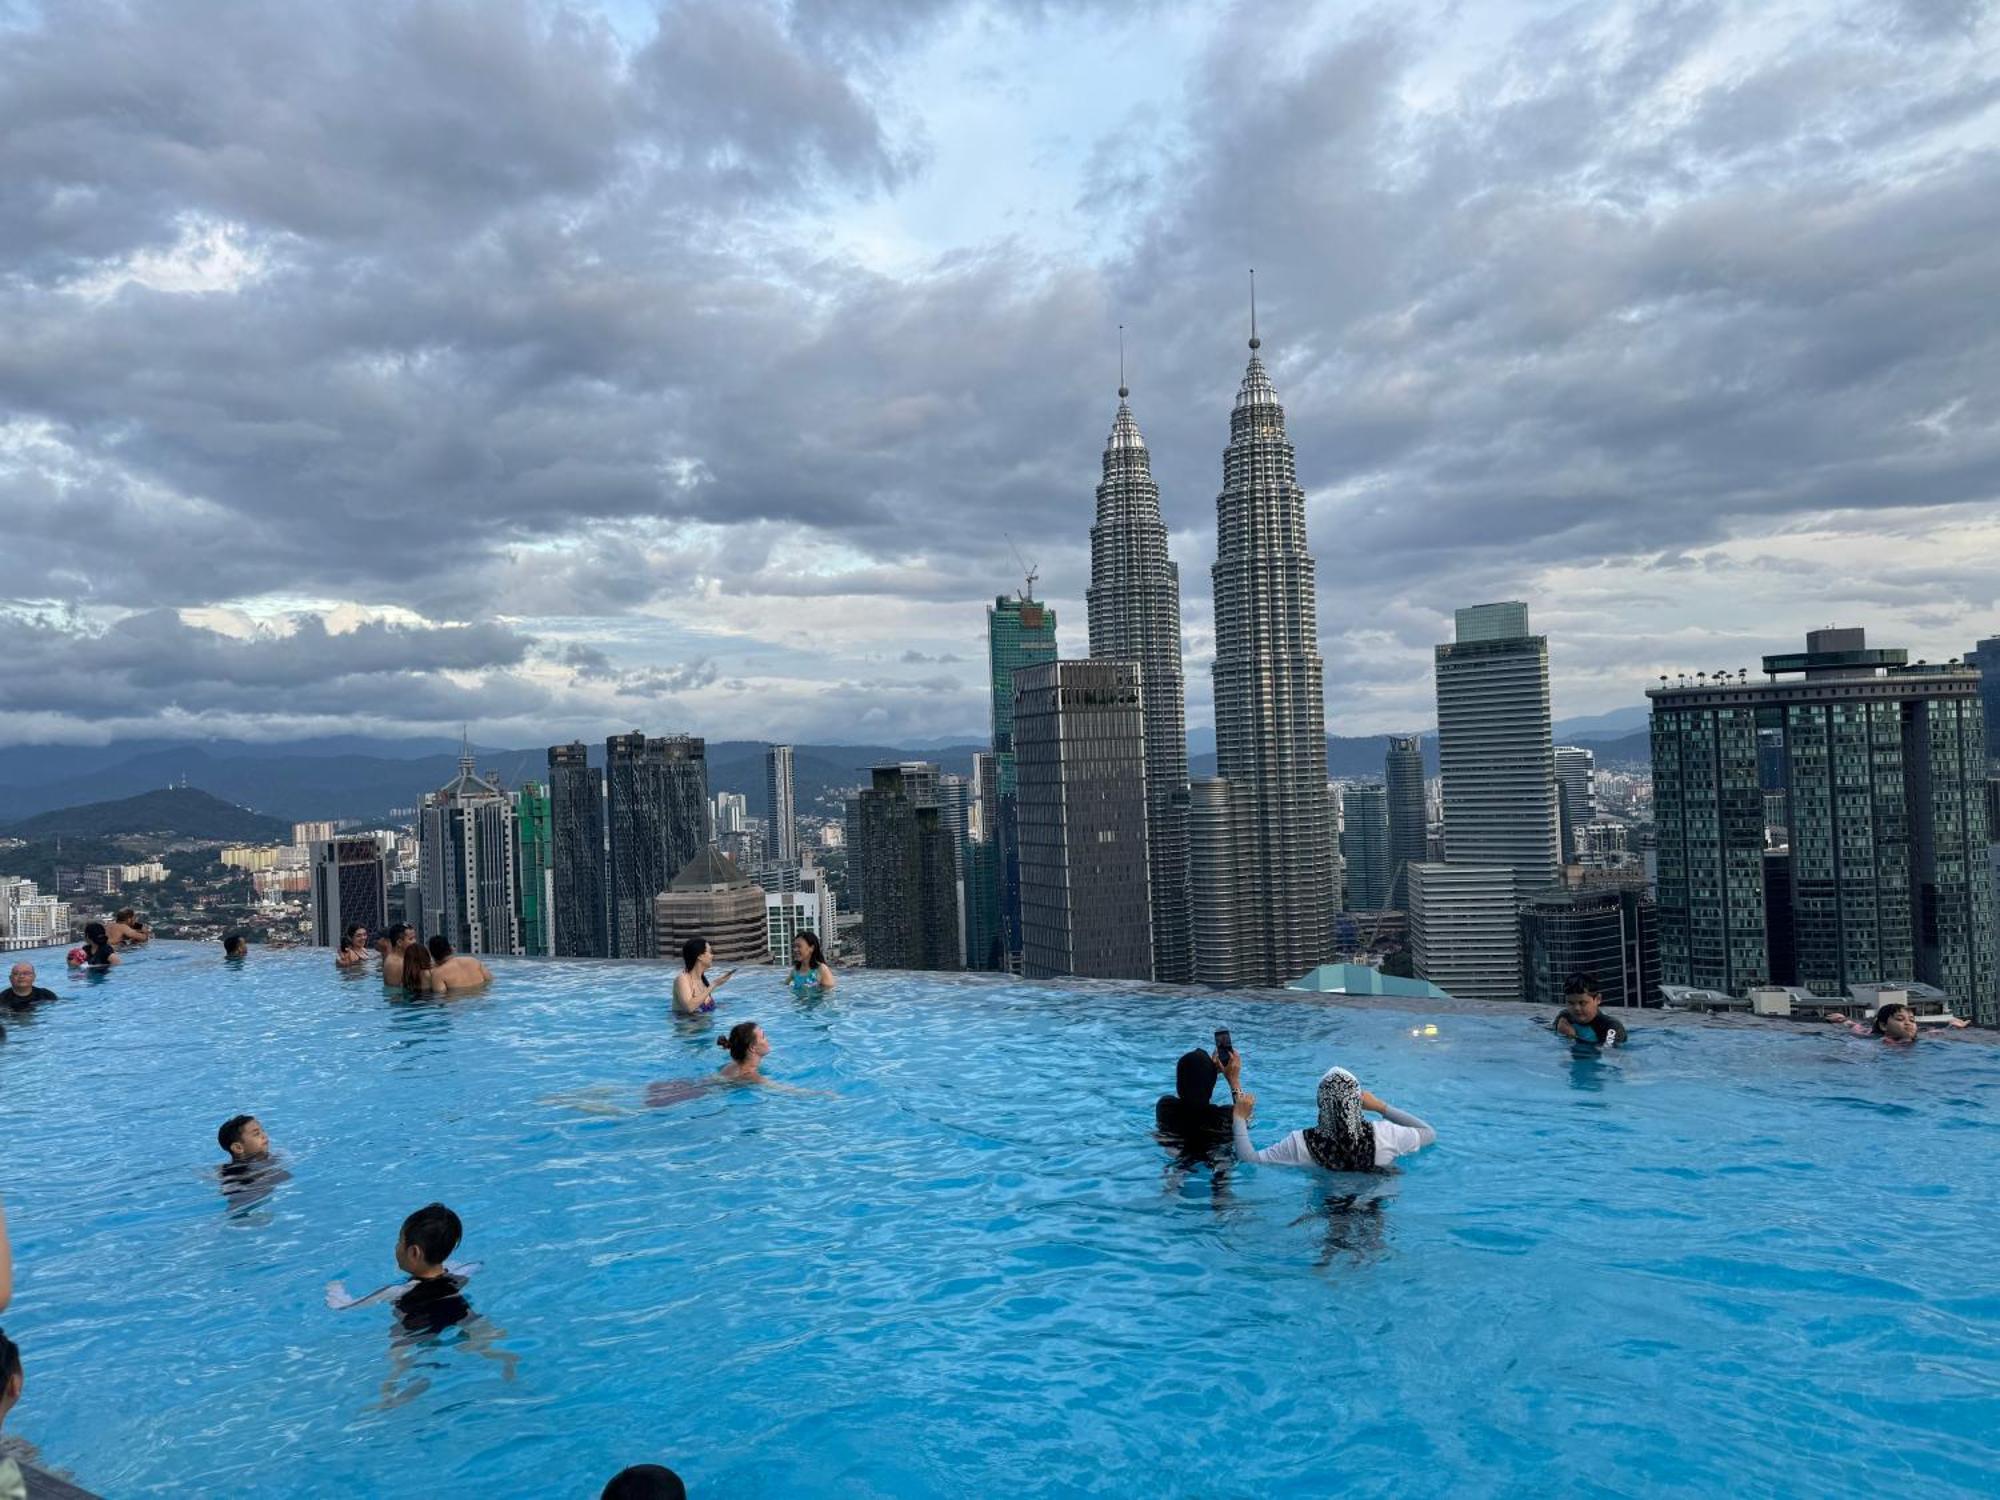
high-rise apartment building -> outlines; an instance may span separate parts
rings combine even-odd
[[[636,732],[608,737],[606,747],[609,872],[608,899],[611,956],[652,958],[656,950],[654,899],[711,841],[704,739],[692,736],[650,737]]]
[[[581,741],[548,749],[552,892],[552,945],[556,957],[604,957],[610,954],[605,888],[603,771],[589,764],[588,747]]]
[[[996,756],[989,750],[974,754],[970,818],[976,830],[963,865],[965,941],[969,967],[978,970],[1003,970],[1007,967],[999,915],[999,803]]]
[[[1154,973],[1161,982],[1184,982],[1193,977],[1188,882],[1188,766],[1178,568],[1168,554],[1168,536],[1146,444],[1126,401],[1130,391],[1121,384],[1117,411],[1102,459],[1102,480],[1096,491],[1096,518],[1091,530],[1091,579],[1086,596],[1092,659],[1137,662],[1143,673],[1149,874]]]
[[[1429,862],[1425,765],[1420,740],[1417,736],[1392,736],[1385,754],[1385,776],[1389,853],[1391,876],[1387,907],[1407,911],[1407,865]]]
[[[321,820],[294,823],[292,833],[292,844],[298,848],[333,839],[337,833],[336,824],[332,821]]]
[[[1596,821],[1595,764],[1594,753],[1585,747],[1558,746],[1553,749],[1553,763],[1556,777],[1560,849],[1564,863],[1577,863],[1582,853],[1582,831]]]
[[[379,839],[373,836],[349,836],[320,840],[310,844],[311,902],[316,946],[337,947],[348,926],[361,922],[373,933],[381,932],[388,923],[386,854]]]
[[[797,864],[799,856],[796,813],[793,746],[788,745],[770,745],[765,754],[765,771],[767,798],[769,807],[766,856],[771,862],[788,866]]]
[[[1055,611],[1026,596],[1014,598],[997,597],[988,614],[992,736],[997,802],[997,911],[995,915],[1006,957],[1005,968],[1018,968],[1021,949],[1019,852],[1014,830],[1015,765],[1012,739],[1013,679],[1017,670],[1057,658]]]
[[[1979,671],[1984,739],[1989,765],[2000,755],[2000,636],[1981,639],[1966,655],[1966,663]]]
[[[1571,974],[1586,973],[1597,977],[1604,1003],[1614,1006],[1644,1006],[1661,1004],[1657,912],[1654,901],[1641,884],[1541,891],[1527,899],[1520,913],[1524,967],[1523,999],[1539,1004],[1562,1006],[1565,982]]]
[[[1105,978],[1151,979],[1154,950],[1150,925],[1147,753],[1142,667],[1135,661],[1067,660],[1017,671],[1013,727],[1016,758],[1024,973],[1033,976],[1074,975]]]
[[[1661,958],[1664,981],[1739,994],[1773,979],[1774,950],[1788,947],[1799,986],[1835,996],[1858,984],[1922,981],[1946,991],[1958,1013],[1985,1025],[1996,1024],[1993,888],[1988,873],[1985,737],[1977,671],[1961,665],[1911,665],[1903,649],[1869,649],[1861,629],[1811,631],[1805,651],[1764,657],[1764,682],[1720,676],[1650,690]],[[1777,869],[1767,859],[1759,734],[1774,740],[1783,755],[1789,844]]]
[[[70,934],[71,911],[68,903],[55,896],[40,893],[35,882],[19,877],[0,877],[0,950],[20,950],[67,941]]]
[[[747,799],[743,794],[723,791],[715,793],[711,801],[712,828],[718,839],[725,835],[743,833],[749,826]]]
[[[1560,845],[1551,720],[1547,638],[1530,634],[1527,605],[1508,601],[1457,610],[1455,641],[1434,648],[1446,863],[1505,864],[1514,871],[1516,892],[1524,894],[1550,886],[1557,879]]]
[[[1281,986],[1318,965],[1332,949],[1334,899],[1328,882],[1334,855],[1328,801],[1322,665],[1317,640],[1315,563],[1307,547],[1304,492],[1297,481],[1282,408],[1262,362],[1253,330],[1250,359],[1235,401],[1217,508],[1217,559],[1213,567],[1215,642],[1213,673],[1218,777],[1231,785],[1227,795],[1209,798],[1208,816],[1227,806],[1239,825],[1234,841],[1239,926],[1229,934],[1197,932],[1196,977],[1231,970],[1245,982]],[[1220,868],[1191,865],[1197,912],[1223,905]],[[1233,955],[1199,952],[1210,936],[1233,944]],[[1218,839],[1193,839],[1190,850],[1220,855]]]
[[[478,775],[469,749],[460,757],[458,774],[440,790],[425,795],[418,811],[419,862],[424,938],[442,935],[456,952],[471,954],[517,954],[522,951],[518,923],[518,875],[513,803],[493,780]]]
[[[545,957],[553,952],[554,880],[552,864],[553,845],[551,800],[547,789],[533,781],[525,783],[514,793],[518,898],[518,924],[522,953]]]
[[[959,969],[963,947],[957,917],[954,841],[936,803],[936,767],[907,764],[873,768],[870,785],[858,794],[859,836],[849,846],[864,849],[864,943],[868,965],[877,968],[941,970]]]
[[[968,880],[972,859],[971,825],[972,821],[972,789],[969,777],[941,773],[936,779],[935,797],[943,823],[951,837],[955,860],[954,882],[962,948],[966,950],[970,926],[967,920],[968,901],[973,893]],[[960,963],[969,966],[971,953],[962,950]]]
[[[1390,807],[1387,787],[1376,783],[1350,783],[1342,789],[1342,827],[1341,852],[1345,870],[1347,910],[1374,911],[1388,909],[1394,874],[1389,817]]]
[[[1409,925],[1412,963],[1416,976],[1434,983],[1456,998],[1507,1001],[1522,999],[1520,933],[1516,911],[1516,876],[1512,867],[1504,864],[1426,864],[1412,866],[1408,874],[1410,894]]]
[[[1253,898],[1243,878],[1246,859],[1244,824],[1234,803],[1234,784],[1220,777],[1196,779],[1190,783],[1190,842],[1192,946],[1196,982],[1225,988],[1260,982],[1262,972],[1249,969],[1250,948],[1238,941],[1244,924],[1244,904]]]

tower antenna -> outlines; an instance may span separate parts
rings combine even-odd
[[[1250,306],[1251,336],[1249,342],[1249,348],[1254,351],[1260,348],[1261,341],[1257,334],[1254,268],[1250,268],[1249,272],[1250,284]]]
[[[1129,389],[1127,385],[1125,373],[1125,353],[1124,326],[1121,322],[1118,326],[1119,359],[1120,373],[1118,393],[1121,401],[1129,395]]]

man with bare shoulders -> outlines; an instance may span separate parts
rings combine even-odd
[[[133,907],[118,910],[106,925],[108,941],[115,947],[136,946],[150,941],[152,935],[146,924],[137,917]]]
[[[428,940],[428,948],[435,965],[435,974],[450,992],[479,987],[489,983],[493,977],[490,971],[478,958],[455,954],[450,944],[441,934]]]
[[[401,988],[404,983],[404,966],[403,955],[414,940],[414,931],[408,923],[393,924],[385,936],[386,946],[383,951],[381,975],[384,984]]]

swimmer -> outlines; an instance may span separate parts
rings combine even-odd
[[[794,938],[792,946],[792,967],[789,982],[794,997],[801,999],[829,993],[836,987],[837,980],[824,957],[820,941],[815,933],[803,930]]]
[[[1322,1076],[1317,1091],[1319,1119],[1317,1126],[1294,1131],[1270,1148],[1258,1152],[1253,1146],[1246,1127],[1254,1111],[1254,1094],[1240,1093],[1234,1105],[1233,1138],[1239,1160],[1268,1164],[1317,1167],[1336,1172],[1378,1172],[1390,1170],[1397,1157],[1415,1152],[1435,1142],[1437,1132],[1421,1119],[1388,1105],[1360,1087],[1353,1073],[1335,1066]],[[1374,1124],[1363,1120],[1364,1109],[1383,1117]]]
[[[271,1159],[270,1139],[260,1121],[254,1115],[240,1114],[224,1122],[217,1132],[218,1143],[231,1160],[231,1164],[245,1164]]]
[[[825,1097],[834,1097],[824,1091],[809,1089],[767,1078],[760,1071],[762,1061],[770,1054],[771,1046],[760,1025],[753,1021],[743,1021],[733,1026],[727,1035],[716,1039],[716,1045],[729,1051],[730,1061],[722,1065],[715,1076],[722,1082],[756,1085],[798,1094],[815,1094]],[[655,1096],[649,1090],[649,1103],[654,1103]]]
[[[404,984],[404,957],[414,941],[414,929],[407,923],[396,923],[390,928],[384,939],[382,970],[382,979],[385,984],[399,986]]]
[[[240,933],[233,932],[224,936],[222,944],[226,960],[240,961],[248,957],[248,940]]]
[[[1625,1044],[1628,1034],[1625,1024],[1601,1010],[1601,987],[1595,976],[1587,973],[1573,973],[1565,982],[1565,1007],[1554,1020],[1553,1027],[1558,1034],[1572,1041],[1600,1046]]]
[[[674,981],[673,1008],[675,1015],[696,1015],[714,1012],[715,1006],[712,991],[727,983],[735,972],[734,968],[711,981],[706,974],[713,961],[712,947],[704,937],[694,937],[685,941],[682,950],[684,970]]]
[[[403,992],[408,996],[444,994],[448,987],[438,978],[431,953],[425,945],[412,940],[402,952],[400,966]]]
[[[136,916],[134,909],[128,907],[117,911],[108,927],[108,940],[118,946],[138,946],[150,941],[152,935],[144,921]]]
[[[1919,1034],[1919,1025],[1911,1008],[1903,1002],[1889,1002],[1882,1005],[1874,1012],[1871,1025],[1863,1026],[1852,1022],[1837,1012],[1827,1012],[1826,1019],[1844,1025],[1851,1035],[1876,1038],[1890,1045],[1908,1045],[1914,1043]],[[1953,1028],[1965,1028],[1971,1024],[1966,1019],[1953,1015],[1945,1024]]]
[[[457,955],[442,934],[430,938],[427,945],[437,979],[445,990],[456,991],[477,988],[491,982],[493,974],[481,960],[465,955]]]
[[[1226,1063],[1219,1063],[1214,1053],[1194,1048],[1177,1061],[1175,1093],[1157,1098],[1155,1114],[1157,1130],[1165,1144],[1198,1159],[1230,1138],[1232,1114],[1230,1108],[1212,1103],[1213,1090],[1218,1079],[1227,1079],[1233,1099],[1241,1093],[1242,1053],[1232,1049]]]
[[[231,1159],[218,1170],[222,1191],[234,1208],[245,1208],[263,1200],[282,1182],[289,1181],[291,1174],[275,1159],[267,1133],[257,1117],[240,1113],[224,1123],[217,1132],[218,1143]]]
[[[102,922],[92,921],[85,926],[85,941],[82,947],[70,951],[67,960],[70,966],[101,970],[118,965],[121,961],[113,946],[105,926]]]
[[[35,984],[37,973],[32,964],[20,962],[11,966],[7,991],[0,992],[0,1003],[16,1010],[25,1010],[37,1005],[53,1001],[58,998],[54,993]]]
[[[621,1471],[610,1480],[602,1491],[599,1500],[687,1500],[687,1492],[683,1481],[674,1471],[661,1465],[644,1464],[631,1466]]]
[[[448,1259],[462,1240],[463,1228],[459,1215],[441,1203],[432,1203],[407,1216],[399,1230],[394,1259],[407,1278],[359,1298],[350,1297],[339,1279],[328,1283],[325,1300],[329,1309],[342,1310],[390,1300],[404,1328],[414,1332],[438,1332],[471,1316],[471,1309],[461,1290],[477,1266],[457,1266]]]
[[[364,964],[368,958],[368,931],[365,925],[356,923],[349,926],[344,933],[335,956],[336,967],[345,969]]]

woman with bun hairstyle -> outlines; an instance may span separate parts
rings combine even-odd
[[[766,1083],[759,1070],[761,1062],[770,1052],[770,1045],[758,1022],[745,1020],[733,1026],[727,1034],[716,1039],[716,1045],[729,1051],[730,1060],[719,1069],[719,1076],[726,1081],[748,1083]]]

